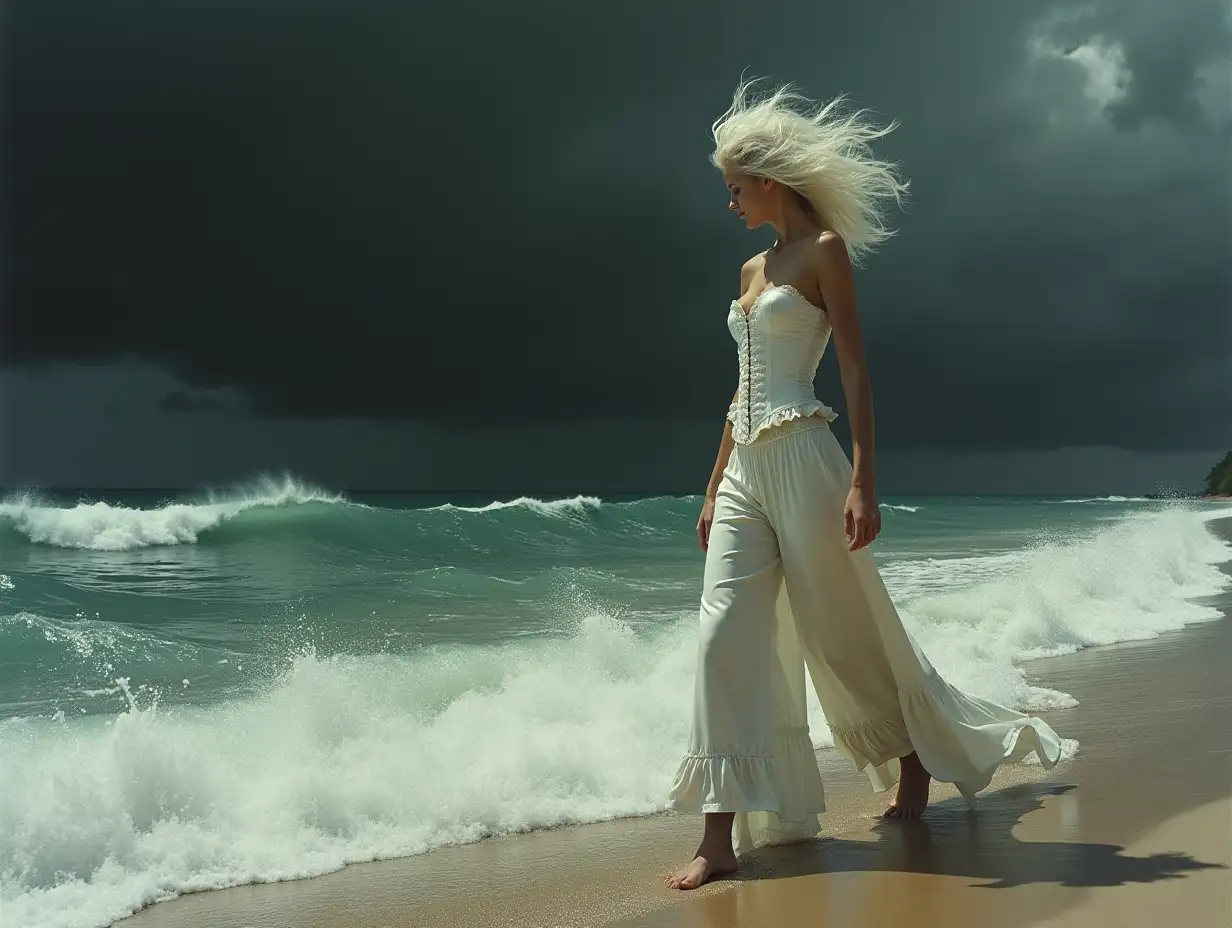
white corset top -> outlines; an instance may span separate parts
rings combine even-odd
[[[739,348],[739,391],[728,412],[735,441],[740,444],[750,444],[761,431],[795,418],[818,415],[832,422],[838,415],[815,397],[813,381],[831,333],[831,327],[823,312],[792,286],[776,285],[761,291],[746,316],[738,301],[733,301],[728,318],[728,327]]]

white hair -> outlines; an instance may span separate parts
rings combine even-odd
[[[711,126],[716,148],[710,160],[721,170],[734,169],[751,176],[772,179],[795,192],[812,218],[842,237],[854,262],[896,233],[885,225],[881,203],[892,198],[899,206],[909,185],[896,174],[896,165],[874,158],[870,143],[897,128],[897,119],[882,129],[865,118],[866,110],[843,113],[844,95],[817,106],[787,84],[759,100],[750,100],[751,81],[740,81],[729,109]]]

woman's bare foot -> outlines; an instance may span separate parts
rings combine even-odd
[[[920,761],[916,752],[912,753],[900,759],[901,770],[896,799],[883,813],[883,817],[895,819],[914,819],[920,817],[928,803],[931,777]]]
[[[687,865],[665,879],[665,885],[670,888],[685,890],[697,888],[713,877],[735,871],[737,863],[732,844],[732,829],[735,813],[705,813],[704,818],[704,834],[700,845],[693,860]]]
[[[733,872],[737,869],[738,863],[729,842],[726,847],[719,846],[712,848],[708,847],[703,843],[694,859],[687,865],[665,879],[665,885],[670,888],[684,890],[697,888],[713,877]]]

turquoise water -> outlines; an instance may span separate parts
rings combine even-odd
[[[694,532],[699,498],[545,500],[336,494],[286,479],[215,494],[10,494],[0,506],[0,909],[7,925],[102,925],[157,898],[194,888],[321,873],[354,861],[407,854],[509,831],[653,812],[659,809],[687,734],[702,560]],[[942,673],[971,692],[1028,709],[1071,705],[1069,695],[1031,686],[1020,666],[1028,658],[1154,634],[1217,615],[1206,598],[1222,590],[1229,549],[1209,532],[1210,504],[1123,499],[947,498],[883,499],[884,528],[874,553],[907,625]],[[816,745],[832,743],[819,705],[809,714]]]

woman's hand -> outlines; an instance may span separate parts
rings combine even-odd
[[[713,497],[707,495],[704,499],[702,510],[696,528],[702,550],[707,552],[708,548],[709,537],[714,516],[715,501]]]
[[[844,513],[845,531],[849,551],[855,551],[871,543],[879,534],[881,527],[881,517],[874,493],[870,490],[859,486],[853,486],[847,496]]]

